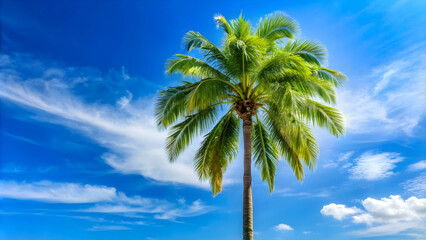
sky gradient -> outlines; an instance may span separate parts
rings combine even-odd
[[[177,53],[184,53],[180,40],[188,30],[198,31],[219,46],[224,33],[214,25],[213,16],[219,13],[230,19],[238,17],[241,13],[255,25],[260,17],[278,10],[285,12],[297,20],[301,28],[300,38],[317,40],[328,48],[328,67],[341,71],[348,77],[347,83],[338,90],[338,107],[344,114],[347,126],[346,136],[337,139],[321,130],[314,129],[321,152],[315,172],[307,172],[304,182],[298,182],[284,160],[278,165],[274,192],[270,194],[258,171],[253,168],[253,195],[255,240],[281,239],[304,240],[376,239],[385,240],[426,239],[426,32],[426,1],[262,1],[216,1],[212,2],[190,1],[58,1],[2,0],[0,6],[0,239],[145,239],[149,240],[174,239],[241,239],[242,213],[242,154],[233,162],[225,176],[223,192],[213,198],[207,182],[200,183],[193,171],[192,160],[199,139],[174,163],[169,163],[164,148],[166,132],[157,131],[153,112],[156,93],[169,86],[178,84],[181,79],[178,75],[165,75],[165,61]]]

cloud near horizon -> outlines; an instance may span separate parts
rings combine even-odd
[[[396,234],[400,234],[414,236],[421,234],[426,234],[426,227],[424,223],[426,220],[426,198],[411,197],[405,200],[400,195],[392,195],[388,198],[375,199],[369,197],[361,202],[364,209],[359,209],[355,207],[346,207],[345,205],[332,203],[324,206],[321,211],[322,214],[326,216],[331,216],[335,219],[341,221],[347,217],[352,216],[352,222],[355,224],[364,224],[368,227],[363,230],[354,231],[353,234],[365,237],[380,236],[391,236]]]
[[[195,200],[194,202],[187,204],[183,201],[172,202],[164,200],[152,198],[147,198],[136,195],[130,197],[123,193],[118,191],[113,187],[75,183],[69,183],[45,181],[31,182],[21,182],[0,180],[0,198],[27,200],[50,203],[77,204],[86,204],[90,203],[95,204],[87,208],[82,205],[82,208],[77,210],[68,210],[64,209],[64,211],[73,211],[89,213],[99,213],[124,215],[130,217],[143,217],[151,216],[156,219],[169,220],[176,221],[176,219],[201,215],[212,211],[213,207],[205,205],[201,200]]]

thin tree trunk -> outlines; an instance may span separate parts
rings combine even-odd
[[[243,118],[243,126],[244,148],[244,168],[243,185],[244,183],[243,192],[243,240],[253,240],[253,216],[252,193],[252,187],[251,164],[251,127],[252,123],[251,116]]]

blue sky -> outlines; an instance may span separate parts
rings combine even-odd
[[[425,134],[426,72],[425,1],[262,1],[216,1],[205,4],[199,1],[148,2],[140,1],[35,1],[3,0],[1,4],[0,101],[0,239],[240,239],[242,220],[242,160],[240,155],[226,173],[224,191],[213,199],[207,183],[199,183],[192,169],[191,158],[196,148],[196,143],[174,164],[168,163],[164,149],[165,132],[160,132],[154,127],[153,106],[156,92],[180,81],[179,76],[165,76],[164,62],[175,53],[182,53],[181,38],[189,30],[198,31],[219,45],[223,33],[214,26],[213,17],[218,12],[230,20],[242,13],[255,24],[260,17],[279,9],[296,18],[302,29],[300,37],[321,41],[329,50],[328,67],[344,72],[350,80],[338,92],[338,106],[344,114],[347,124],[347,136],[337,139],[320,130],[315,130],[321,151],[317,170],[307,173],[303,183],[297,182],[288,166],[282,161],[278,166],[275,192],[270,195],[257,170],[253,170],[254,226],[256,239],[426,239],[426,139]]]

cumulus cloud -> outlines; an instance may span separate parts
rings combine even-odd
[[[64,183],[47,181],[33,182],[32,183],[11,181],[0,181],[0,198],[7,198],[25,200],[32,200],[42,202],[72,204],[93,203],[94,205],[88,208],[83,208],[75,211],[90,213],[97,213],[114,214],[138,217],[147,217],[141,214],[148,214],[157,219],[171,220],[202,215],[211,211],[213,207],[205,205],[201,200],[197,200],[190,204],[186,204],[186,201],[177,201],[177,203],[159,199],[142,197],[137,195],[130,197],[123,193],[118,191],[113,187],[75,183]]]
[[[368,224],[377,223],[394,223],[402,221],[407,221],[418,220],[422,219],[426,217],[426,199],[419,199],[415,197],[411,197],[406,200],[402,199],[402,197],[398,195],[392,195],[388,198],[375,199],[373,198],[368,198],[362,201],[362,205],[367,212],[353,217],[354,223],[364,223]]]
[[[350,207],[352,208],[346,207],[347,206],[341,204],[337,204],[331,203],[331,204],[324,206],[321,210],[321,214],[325,215],[326,216],[331,216],[336,219],[339,220],[341,220],[347,217],[358,213],[362,211],[361,210],[355,207]]]
[[[41,121],[59,124],[78,130],[109,150],[102,157],[107,164],[119,172],[127,174],[139,174],[158,181],[186,184],[208,189],[208,182],[200,182],[193,170],[192,156],[196,149],[190,149],[182,155],[181,159],[172,164],[168,162],[164,148],[166,133],[157,131],[152,109],[152,100],[146,101],[140,98],[136,99],[126,86],[116,85],[120,82],[132,81],[126,72],[102,74],[95,70],[53,66],[30,58],[13,55],[0,55],[0,98],[17,104],[37,115],[33,118]],[[89,93],[94,90],[104,93],[97,99]],[[224,183],[234,182],[225,178]]]
[[[279,231],[293,231],[294,229],[290,226],[286,224],[280,223],[282,224],[279,224],[275,226],[274,225],[274,230]]]
[[[390,176],[394,174],[392,170],[396,167],[396,163],[403,161],[404,158],[397,153],[389,153],[391,152],[380,153],[366,152],[359,157],[354,160],[354,164],[350,167],[349,171],[352,179],[362,180],[366,180],[370,181],[383,179]]]
[[[426,110],[426,90],[424,78],[426,74],[426,58],[423,50],[426,43],[422,43],[409,50],[400,53],[396,56],[394,61],[385,64],[374,69],[367,83],[363,85],[363,89],[342,89],[338,91],[338,106],[342,111],[345,117],[348,133],[359,134],[379,134],[388,135],[401,132],[409,135],[413,135],[413,130],[425,116]],[[373,82],[373,86],[368,84]]]
[[[334,204],[334,203],[324,206],[320,213],[324,215],[332,216],[338,220],[343,220],[345,216],[351,215],[353,224],[365,224],[367,229],[353,232],[354,234],[364,236],[387,236],[401,234],[411,236],[415,236],[419,234],[426,234],[426,228],[424,224],[426,220],[426,199],[424,198],[411,197],[405,200],[400,195],[392,195],[388,198],[375,199],[373,198],[368,198],[362,201],[363,210],[353,207],[353,208],[349,208],[343,205]],[[358,210],[347,211],[356,208]],[[323,209],[327,209],[329,214],[325,214],[328,212]]]

